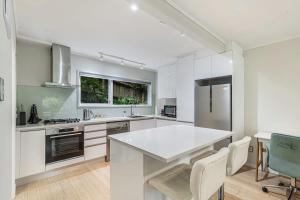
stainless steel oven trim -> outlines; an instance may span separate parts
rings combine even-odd
[[[68,134],[56,136],[50,136],[50,139],[60,138],[74,136],[78,135],[82,135],[84,133],[76,133],[72,134]]]

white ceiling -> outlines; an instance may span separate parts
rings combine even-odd
[[[232,40],[236,41],[246,49],[255,47],[297,37],[300,37],[300,0],[225,0],[167,0],[175,3],[179,7],[198,21],[199,23],[226,40]]]
[[[80,53],[97,56],[97,52],[102,52],[115,55],[147,64],[147,67],[155,69],[159,66],[167,64],[175,61],[177,56],[189,53],[203,48],[203,46],[187,37],[181,37],[179,32],[165,25],[161,25],[158,20],[140,10],[136,12],[130,11],[130,6],[127,1],[123,0],[30,0],[15,0],[16,4],[16,9],[17,31],[19,36],[32,38],[40,41],[61,43],[72,47],[73,50]]]

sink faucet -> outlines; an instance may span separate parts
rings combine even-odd
[[[134,116],[134,108],[133,110],[134,104],[131,104],[131,116]]]

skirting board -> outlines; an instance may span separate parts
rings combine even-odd
[[[65,172],[65,170],[72,167],[81,165],[85,165],[89,163],[97,162],[102,161],[104,162],[105,161],[105,157],[100,157],[102,158],[98,158],[91,160],[82,162],[74,164],[64,167],[57,169],[51,170],[53,171],[48,171],[44,173],[34,175],[18,179],[15,181],[16,185],[16,187],[20,186],[36,181],[47,178],[59,175]]]

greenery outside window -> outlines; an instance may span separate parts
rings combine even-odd
[[[151,100],[152,96],[151,82],[147,82],[107,76],[92,74],[85,73],[79,72],[79,80],[80,86],[78,95],[79,103],[79,107],[114,107],[112,106],[120,107],[132,105],[143,106],[151,106],[152,104]]]
[[[133,104],[138,105],[143,104],[147,104],[148,96],[148,85],[144,83],[137,83],[121,81],[114,80],[113,83],[113,104],[116,105],[131,105]]]

